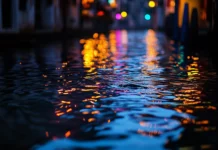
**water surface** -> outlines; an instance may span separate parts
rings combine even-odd
[[[67,149],[105,149],[128,150],[185,148],[196,149],[209,149],[216,148],[217,128],[217,111],[216,90],[217,76],[207,58],[200,55],[185,55],[183,47],[175,48],[170,44],[162,33],[157,33],[152,30],[142,31],[131,31],[120,30],[112,32],[108,35],[94,33],[93,37],[82,39],[75,39],[62,43],[55,43],[30,49],[22,49],[2,50],[0,57],[0,143],[4,146],[16,149],[35,149],[40,150]]]

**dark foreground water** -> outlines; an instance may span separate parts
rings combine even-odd
[[[195,55],[185,55],[181,46],[175,49],[169,44],[164,35],[151,30],[136,32],[122,30],[124,31],[113,31],[108,35],[94,34],[92,38],[77,39],[64,43],[57,43],[46,46],[40,46],[30,49],[1,49],[0,60],[0,145],[9,149],[57,150],[79,150],[110,149],[119,150],[172,149],[217,149],[217,100],[216,91],[217,77],[210,62],[206,57]]]

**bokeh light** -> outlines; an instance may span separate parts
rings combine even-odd
[[[172,0],[170,1],[170,5],[171,7],[175,7],[175,2],[176,1]]]
[[[124,18],[126,18],[128,14],[126,13],[128,12],[123,11],[122,13],[121,11],[121,16]]]
[[[149,1],[148,6],[152,8],[154,8],[156,4],[155,3],[154,1]]]
[[[97,16],[104,16],[104,12],[102,11],[98,11],[97,14]]]
[[[150,20],[151,19],[151,15],[149,14],[145,14],[144,18],[146,19],[144,20]]]
[[[116,17],[117,20],[120,20],[122,18],[121,14],[117,13],[115,17]]]

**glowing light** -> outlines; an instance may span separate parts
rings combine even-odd
[[[61,116],[65,114],[62,112],[58,113],[57,112],[56,116]]]
[[[116,0],[108,0],[108,2],[112,8],[116,8],[117,5]]]
[[[73,110],[70,108],[65,111],[67,112],[71,112]]]
[[[209,121],[207,120],[202,120],[204,121],[199,121],[195,123],[198,125],[204,125],[209,124]]]
[[[113,1],[115,0],[108,0],[108,4],[109,2],[110,4],[115,2]]]
[[[142,121],[138,123],[141,125],[139,126],[146,126],[146,123]]]
[[[84,107],[89,108],[93,108],[95,106],[93,105],[87,105]]]
[[[90,113],[88,112],[84,111],[86,112],[82,112],[82,114],[86,115]]]
[[[85,39],[81,39],[80,42],[80,44],[83,44],[87,41]]]
[[[203,20],[206,20],[207,18],[207,13],[204,9],[201,16],[202,21]]]
[[[97,16],[104,16],[104,12],[102,11],[98,11],[97,14]]]
[[[175,7],[175,2],[176,1],[172,0],[170,1],[170,5],[171,7]]]
[[[95,120],[95,118],[90,118],[89,117],[88,122],[94,122]]]
[[[101,112],[97,111],[93,111],[92,114],[99,114]]]
[[[70,130],[69,132],[68,130],[65,134],[65,137],[68,138],[71,134]]]
[[[98,38],[98,33],[94,33],[93,36],[93,38]]]
[[[154,8],[156,4],[155,3],[154,1],[149,1],[148,6],[152,8]]]
[[[186,113],[193,113],[193,110],[188,109],[187,111],[186,109]]]
[[[104,34],[100,34],[97,33],[93,34],[92,40],[91,38],[86,40],[83,46],[82,54],[83,56],[83,64],[85,68],[89,68],[88,69],[86,72],[94,74],[96,74],[96,68],[105,68],[110,67],[113,65],[111,64],[107,64],[108,60],[108,58],[110,55],[109,51],[108,53],[109,43],[105,35]],[[95,91],[96,88],[100,88],[99,87],[98,85],[86,85],[84,89],[79,89],[82,91]],[[95,62],[99,62],[97,66]],[[91,78],[89,77],[87,76],[87,78]]]
[[[120,20],[122,18],[121,14],[117,13],[115,17],[116,17],[117,20]]]
[[[124,18],[126,18],[128,14],[126,13],[128,12],[123,11],[122,13],[121,11],[121,16]]]
[[[158,54],[157,49],[158,47],[156,33],[152,30],[148,30],[145,38],[146,44],[147,42],[146,49],[146,56],[147,58],[144,63],[146,66],[146,71],[144,73],[146,74],[147,71],[152,72],[156,70],[157,67],[158,69],[158,63],[157,58]]]
[[[84,15],[88,15],[89,13],[89,11],[87,10],[83,10],[82,13]]]
[[[126,30],[122,30],[121,33],[121,42],[123,45],[127,45],[128,43],[128,34]]]
[[[49,138],[49,134],[48,131],[45,132],[47,138],[48,136]]]
[[[174,109],[179,113],[183,113],[181,112],[183,111],[177,108]]]
[[[61,101],[61,103],[66,104],[71,104],[71,102],[67,101]]]
[[[144,18],[146,19],[144,20],[150,20],[151,18],[152,17],[148,14],[145,14]]]
[[[45,78],[47,78],[47,75],[43,75],[45,74],[41,75]]]
[[[182,123],[184,124],[188,124],[190,122],[187,120],[183,120]]]
[[[192,56],[192,59],[195,61],[199,60],[199,57],[196,57]]]

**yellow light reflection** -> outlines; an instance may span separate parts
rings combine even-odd
[[[95,106],[93,105],[87,105],[84,107],[89,108],[93,108]]]
[[[82,112],[82,114],[86,115],[90,113],[88,112]]]
[[[87,41],[86,39],[84,46],[83,46],[84,48],[82,52],[84,61],[84,63],[83,63],[85,68],[92,68],[92,67],[94,64],[94,49],[95,51],[94,46],[95,48],[94,44],[95,45],[93,40],[92,39],[88,39]]]
[[[72,111],[72,108],[70,108],[65,111],[68,113]]]
[[[56,108],[55,112],[56,116],[60,117],[61,116],[62,116],[67,113],[69,113],[73,111],[71,104],[71,101],[63,100],[61,100],[60,103],[57,104],[58,108]]]
[[[147,136],[151,137],[160,135],[162,133],[159,131],[153,131],[147,132],[140,129],[138,129],[137,133],[143,135],[143,136]]]
[[[90,118],[89,117],[88,122],[94,122],[95,120],[95,118]]]
[[[196,124],[199,125],[204,125],[209,124],[209,121],[207,120],[203,120],[201,121],[197,121]]]
[[[111,31],[109,37],[110,51],[111,51],[113,55],[112,59],[115,60],[117,55],[117,51],[116,40],[116,36],[115,31]]]
[[[62,112],[58,113],[56,113],[56,116],[61,116],[65,114]]]
[[[108,40],[104,34],[93,33],[93,39],[87,39],[84,44],[83,47],[82,53],[83,57],[84,63],[83,62],[85,68],[89,68],[90,69],[86,72],[93,73],[95,73],[95,69],[98,68],[106,69],[107,68],[111,68],[112,66],[112,64],[108,63],[112,60],[110,58],[109,45]],[[81,43],[84,42],[83,40]]]
[[[176,98],[173,100],[178,100],[183,101],[183,104],[188,105],[196,105],[201,103],[201,98],[202,88],[193,86],[191,83],[189,87],[188,84],[186,87],[182,86],[182,88],[175,94]],[[192,81],[200,79],[199,62],[199,57],[189,56],[187,56],[187,59],[192,62],[188,65],[187,65],[186,69],[188,77],[187,79],[188,81]],[[194,113],[194,110],[190,109],[188,109],[187,108],[186,113]],[[183,85],[183,82],[179,82],[178,85]],[[195,106],[195,110],[196,109],[198,106]],[[176,86],[176,83],[172,83],[175,84]]]
[[[61,101],[61,103],[66,104],[71,104],[71,102],[69,101]]]
[[[199,78],[200,78],[199,67],[198,63],[199,59],[199,57],[189,56],[187,57],[193,61],[189,66],[188,64],[187,68],[188,80],[195,80]],[[185,89],[184,88],[183,93],[190,93],[193,95],[191,96],[196,95],[197,95],[202,93],[202,91],[200,91],[200,90],[196,88],[197,89],[192,90],[188,89],[187,90]],[[193,104],[201,103],[199,102],[201,101],[192,101],[189,100],[191,99],[186,99],[185,103],[186,102],[190,104],[190,102]],[[200,99],[199,97],[198,99]]]
[[[145,38],[146,44],[146,59],[144,63],[145,64],[147,68],[146,70],[151,71],[152,71],[157,68],[158,68],[158,63],[157,59],[158,51],[157,53],[158,46],[157,41],[156,32],[152,30],[148,30]]]
[[[99,114],[101,112],[97,111],[92,111],[91,115],[92,114]]]

